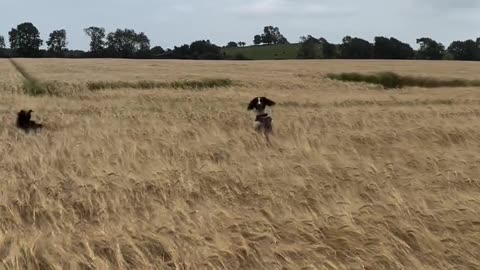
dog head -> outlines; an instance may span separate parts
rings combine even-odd
[[[31,119],[31,113],[34,111],[30,110],[28,111],[22,110],[17,113],[17,123],[22,124],[28,123]]]
[[[265,111],[266,107],[269,106],[274,106],[276,103],[273,101],[265,97],[254,97],[256,98],[252,99],[248,106],[248,110],[256,110],[257,112],[261,112]]]

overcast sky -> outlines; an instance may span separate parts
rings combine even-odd
[[[344,35],[358,36],[372,41],[376,35],[393,36],[415,47],[416,38],[425,36],[432,37],[448,46],[452,40],[463,40],[480,36],[480,0],[202,0],[79,0],[75,1],[61,0],[0,0],[2,13],[0,17],[0,33],[8,41],[8,31],[20,23],[28,21],[34,23],[41,33],[42,38],[46,40],[51,30],[66,28],[70,49],[88,49],[89,40],[81,30],[92,25],[105,27],[108,32],[120,28],[132,28],[138,32],[145,32],[151,40],[151,46],[158,45],[167,48],[201,39],[209,39],[218,45],[223,45],[230,41],[244,41],[251,45],[254,35],[260,33],[265,25],[276,25],[290,42],[298,42],[299,36],[310,34],[316,37],[325,37],[329,42],[339,43]]]

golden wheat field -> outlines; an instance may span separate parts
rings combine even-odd
[[[462,62],[380,61],[288,61],[244,62],[101,60],[40,60],[22,59],[17,62],[39,80],[65,82],[62,96],[28,96],[21,92],[22,77],[7,60],[0,60],[0,156],[0,269],[354,269],[480,269],[480,88],[454,88],[384,90],[372,85],[347,83],[324,79],[325,73],[355,71],[362,72],[387,71],[440,78],[480,79],[480,63]],[[208,89],[109,89],[92,91],[68,84],[102,81],[108,82],[145,80],[166,81],[228,77],[234,82],[232,86]],[[278,103],[273,111],[274,133],[271,146],[252,130],[254,115],[245,108],[254,96],[267,96]],[[15,127],[16,113],[22,109],[33,109],[33,119],[45,124],[45,130],[37,134],[26,134]]]

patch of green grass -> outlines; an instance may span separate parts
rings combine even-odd
[[[23,79],[22,84],[22,86],[24,93],[33,96],[37,96],[44,95],[48,92],[46,88],[43,85],[36,81],[32,81],[27,79]]]
[[[204,89],[211,88],[228,87],[233,85],[232,80],[228,79],[204,79],[200,80],[196,80],[176,81],[171,82],[149,81],[145,80],[141,81],[103,81],[87,82],[86,85],[89,90],[116,89],[124,88],[143,89],[167,88],[182,89]]]
[[[152,89],[165,88],[182,89],[199,90],[233,86],[233,82],[229,79],[205,79],[203,80],[175,81],[171,82],[149,81],[145,80],[141,81],[91,81],[84,83],[75,83],[60,81],[47,81],[40,83],[32,83],[31,81],[25,80],[23,87],[26,93],[33,95],[47,94],[54,96],[68,96],[75,93],[79,93],[85,91],[94,91],[112,89]]]
[[[223,50],[229,59],[234,59],[240,55],[240,54],[247,59],[256,60],[271,60],[292,59],[296,59],[297,57],[300,46],[300,44],[280,44],[276,45],[264,45],[243,47],[229,48],[224,48]]]
[[[228,87],[233,85],[233,84],[232,80],[228,79],[205,79],[201,80],[181,81],[176,81],[169,83],[169,85],[167,86],[177,89],[177,88],[186,89],[202,89],[211,88]]]
[[[348,73],[332,74],[327,74],[327,78],[335,80],[354,82],[360,82],[380,85],[387,89],[410,87],[437,88],[440,87],[465,87],[480,86],[480,80],[452,79],[446,79],[446,80],[429,77],[403,76],[392,72],[381,72],[374,74]]]
[[[431,99],[416,100],[401,100],[403,101],[395,100],[377,100],[379,101],[373,100],[347,100],[340,102],[334,102],[332,106],[339,107],[345,107],[366,106],[383,106],[387,107],[400,106],[413,106],[436,105],[452,105],[456,102],[452,99],[435,99],[429,100]],[[473,100],[472,102],[467,102],[474,104]]]

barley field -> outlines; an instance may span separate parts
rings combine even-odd
[[[22,93],[22,77],[8,60],[0,60],[0,157],[0,269],[357,269],[480,269],[480,88],[410,88],[385,90],[373,85],[326,80],[325,74],[332,72],[362,72],[393,71],[400,74],[450,78],[480,79],[480,63],[465,62],[379,61],[277,61],[242,62],[106,60],[47,60],[17,59],[18,63],[39,81],[57,82],[64,94],[33,96]],[[204,89],[177,89],[166,87],[150,89],[117,88],[92,91],[85,87],[89,82],[134,82],[140,80],[167,82],[190,79],[203,80],[212,78],[233,80],[231,85]],[[245,108],[254,96],[267,96],[278,103],[273,111],[274,129],[271,145],[252,130],[254,115]],[[15,127],[16,113],[22,109],[33,109],[33,119],[46,125],[45,130],[37,134],[26,134]]]

